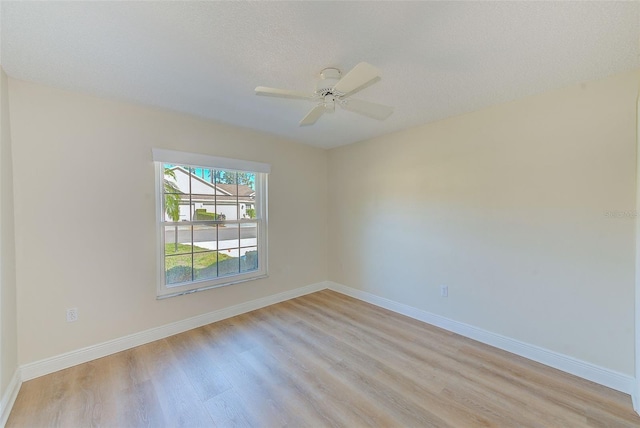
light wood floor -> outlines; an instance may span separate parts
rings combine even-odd
[[[298,427],[342,426],[463,427],[639,427],[640,418],[633,413],[629,396],[422,323],[330,291],[322,291],[190,331],[23,383],[7,427],[61,426],[66,427],[106,426],[111,427],[285,426]]]

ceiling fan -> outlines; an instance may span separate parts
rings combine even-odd
[[[382,105],[349,97],[354,94],[380,80],[379,69],[365,62],[361,62],[341,78],[340,70],[333,68],[325,68],[320,74],[320,78],[317,83],[315,93],[307,93],[290,90],[265,87],[259,86],[254,89],[257,95],[306,100],[315,102],[316,106],[299,122],[300,126],[312,125],[325,113],[334,113],[336,104],[347,110],[378,120],[384,120],[393,113],[393,107]]]

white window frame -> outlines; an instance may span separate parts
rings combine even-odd
[[[156,202],[156,226],[158,239],[157,248],[157,298],[161,299],[263,278],[268,277],[267,230],[267,180],[271,165],[263,163],[170,150],[153,148],[152,153],[155,166]],[[255,187],[255,201],[256,219],[246,220],[241,219],[233,220],[208,221],[207,224],[242,223],[258,223],[257,232],[258,268],[257,270],[208,279],[167,285],[165,275],[165,238],[164,227],[177,224],[172,222],[167,222],[165,218],[163,199],[164,195],[164,163],[229,171],[248,172],[254,173],[256,178]],[[193,221],[186,224],[194,224]]]

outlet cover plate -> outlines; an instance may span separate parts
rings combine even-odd
[[[448,286],[446,285],[441,285],[440,287],[440,291],[441,297],[448,297]]]
[[[76,308],[68,308],[66,312],[66,318],[67,322],[74,322],[78,320],[78,309]]]

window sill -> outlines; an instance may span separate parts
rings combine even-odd
[[[162,300],[167,298],[190,294],[197,292],[223,287],[240,283],[261,279],[267,278],[269,274],[265,273],[257,276],[246,278],[236,278],[230,277],[228,282],[211,284],[210,282],[204,281],[196,288],[185,290],[177,290],[172,293],[170,288],[166,289],[165,293],[159,294],[157,295],[156,300]]]

